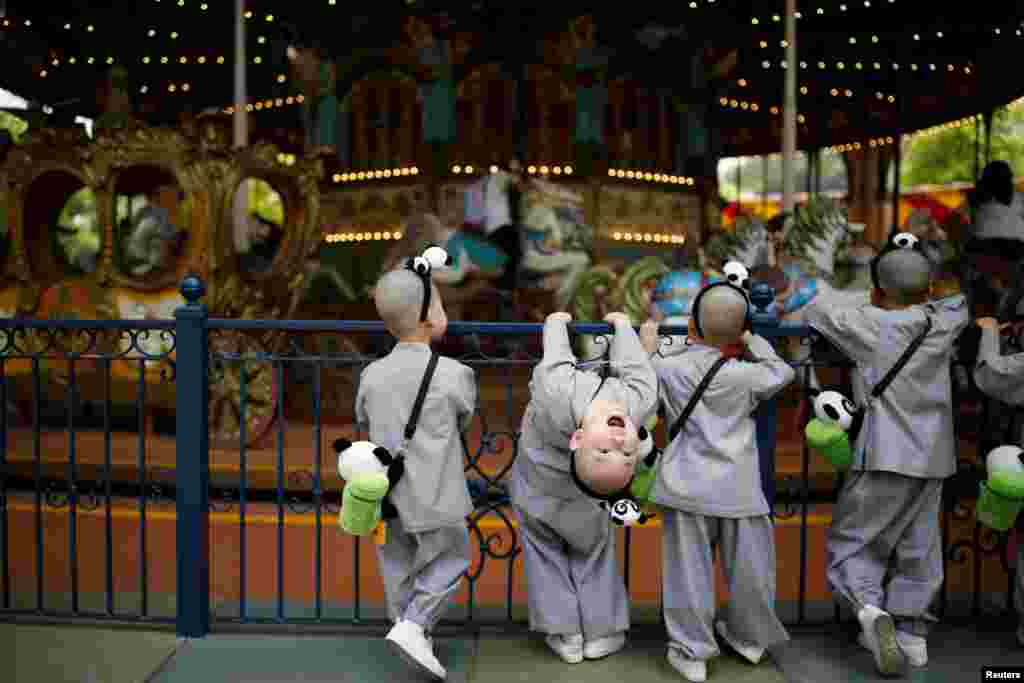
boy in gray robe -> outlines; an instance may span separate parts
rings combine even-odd
[[[404,474],[387,496],[397,511],[397,518],[387,520],[385,542],[376,548],[390,618],[396,622],[386,638],[402,657],[442,680],[447,673],[434,654],[430,632],[437,623],[469,565],[469,542],[465,519],[473,508],[465,479],[460,431],[468,427],[476,408],[477,390],[474,370],[452,359],[440,356],[413,437],[402,450],[403,434],[431,356],[430,342],[442,338],[448,324],[439,292],[430,280],[404,268],[385,273],[377,284],[374,295],[376,307],[389,332],[399,341],[388,355],[368,365],[361,375],[356,400],[356,420],[368,429],[370,441],[404,457]],[[429,308],[423,304],[429,286]]]
[[[816,300],[807,309],[806,322],[836,346],[856,364],[852,379],[855,402],[865,407],[864,422],[855,445],[854,461],[840,492],[827,538],[828,578],[832,592],[851,606],[862,628],[859,642],[873,653],[877,669],[884,675],[905,674],[907,661],[918,667],[927,664],[926,637],[936,618],[928,612],[943,582],[940,507],[943,481],[956,471],[950,366],[956,341],[968,323],[968,311],[963,295],[930,301],[932,265],[920,250],[895,248],[883,251],[876,259],[872,305],[840,308]],[[932,326],[919,346],[878,399],[868,400],[871,392],[926,327],[929,318]]]
[[[597,373],[579,369],[570,343],[567,325],[572,317],[565,312],[550,314],[543,328],[543,358],[532,372],[529,403],[523,418],[517,456],[510,474],[510,497],[518,518],[528,590],[530,628],[547,634],[546,644],[568,664],[603,657],[622,649],[629,624],[629,606],[625,586],[616,566],[613,528],[608,514],[595,500],[578,488],[571,475],[571,451],[586,451],[587,460],[616,459],[635,461],[639,455],[638,426],[646,423],[656,409],[657,387],[653,369],[627,316],[613,312],[604,319],[615,327],[609,350],[610,376],[603,380]],[[627,467],[622,468],[623,477],[628,478]]]
[[[1000,332],[1001,325],[995,318],[985,317],[977,320],[978,326],[982,328],[982,333],[977,362],[974,372],[975,381],[979,389],[986,394],[1005,403],[1016,406],[1024,406],[1024,352],[1011,355],[1001,355]],[[1015,589],[1014,600],[1019,619],[1017,634],[1018,642],[1024,647],[1024,540],[1018,531],[1017,556],[1017,580]],[[1024,448],[1024,433],[1020,437],[1020,445]]]
[[[706,681],[708,660],[720,654],[715,632],[743,657],[755,664],[762,660],[766,649],[790,639],[774,611],[775,575],[774,529],[762,487],[753,411],[793,381],[796,373],[765,339],[745,331],[749,303],[743,290],[722,282],[705,288],[695,305],[684,352],[670,357],[652,356],[668,425],[674,424],[713,365],[721,358],[729,358],[713,377],[680,431],[662,453],[652,493],[653,502],[663,507],[663,583],[664,615],[669,638],[667,660],[688,681]],[[717,545],[731,600],[721,619],[716,620],[714,550]],[[640,329],[645,348],[654,354],[658,345],[655,323],[649,322]],[[727,351],[742,341],[755,362],[732,357]]]

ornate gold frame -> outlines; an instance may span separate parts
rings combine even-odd
[[[195,273],[207,281],[207,302],[216,315],[219,289],[226,297],[239,290],[240,279],[261,281],[265,288],[282,282],[290,285],[318,244],[320,196],[318,184],[323,175],[323,161],[298,159],[292,165],[281,164],[277,146],[261,144],[234,151],[230,144],[230,119],[221,115],[206,115],[185,123],[182,130],[136,126],[114,131],[98,131],[95,141],[86,139],[80,130],[37,129],[30,133],[26,142],[13,148],[0,166],[0,177],[6,186],[11,247],[6,262],[0,265],[0,287],[16,286],[19,291],[19,313],[33,313],[42,287],[53,283],[39,281],[26,245],[25,204],[34,181],[53,170],[72,175],[97,194],[97,217],[104,228],[97,270],[85,278],[103,285],[144,292],[175,289],[186,274]],[[192,201],[193,209],[185,251],[173,271],[156,278],[136,278],[116,271],[113,260],[115,200],[118,177],[141,165],[166,171]],[[287,231],[269,273],[239,275],[231,233],[230,208],[234,190],[247,176],[264,179],[284,196]]]

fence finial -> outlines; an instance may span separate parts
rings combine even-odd
[[[196,274],[189,274],[182,281],[179,291],[189,305],[195,305],[206,292],[205,284]]]

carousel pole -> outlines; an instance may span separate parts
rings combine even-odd
[[[796,125],[797,121],[796,100],[797,61],[795,16],[796,10],[796,0],[786,0],[785,11],[786,67],[784,73],[783,141],[782,157],[783,193],[781,211],[792,216],[795,189],[794,160],[796,149]],[[768,263],[773,267],[777,265],[776,240],[772,238],[768,245]],[[786,228],[783,224],[779,237],[785,234]]]
[[[995,116],[995,109],[988,109],[984,115],[985,136],[984,155],[984,159],[986,167],[991,161],[991,148],[992,128]]]
[[[982,122],[975,116],[974,123],[975,132],[974,169],[974,173],[975,183],[980,178],[981,172],[981,128]]]
[[[762,175],[761,201],[761,210],[763,214],[767,212],[767,181],[769,169],[768,156],[769,155],[763,154],[761,155]]]
[[[892,194],[892,204],[893,218],[889,233],[890,238],[899,230],[900,222],[901,179],[902,159],[902,146],[903,138],[901,133],[898,131],[895,137],[894,163],[894,178]]]
[[[742,205],[743,196],[742,191],[742,166],[743,156],[737,158],[738,163],[736,168],[737,170],[737,216],[741,210],[742,211],[743,206]]]
[[[234,87],[233,144],[235,150],[248,147],[248,131],[246,51],[245,0],[235,0],[236,11],[235,34]],[[234,233],[236,250],[243,253],[249,249],[247,228],[248,202],[247,183],[244,182],[235,190],[232,205],[234,209],[233,215]]]
[[[796,30],[796,0],[786,0],[785,13],[786,67],[784,74],[783,144],[783,212],[792,212],[794,207],[795,178],[793,173],[796,148],[797,101],[796,90],[798,70],[797,65]]]

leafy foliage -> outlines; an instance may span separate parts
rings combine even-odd
[[[966,125],[946,129],[932,135],[916,137],[905,144],[901,168],[901,183],[904,187],[922,184],[946,184],[956,182],[974,182],[976,173],[984,164],[985,131],[983,123],[976,120]],[[998,109],[992,121],[990,158],[1006,160],[1018,175],[1024,171],[1024,107]],[[977,164],[975,160],[978,150],[981,155]]]

